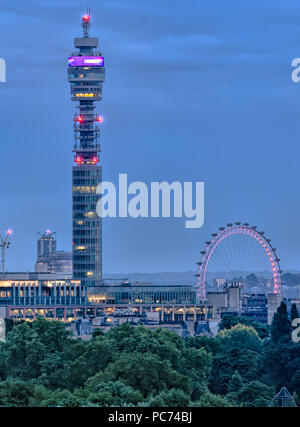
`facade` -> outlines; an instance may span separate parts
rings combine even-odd
[[[73,207],[72,211],[73,221],[73,278],[81,281],[83,286],[99,286],[102,282],[102,225],[100,217],[96,214],[96,208],[99,197],[96,193],[96,189],[102,178],[102,172],[99,155],[100,151],[100,130],[96,123],[101,123],[102,117],[95,113],[95,101],[102,100],[102,89],[105,78],[104,58],[98,50],[98,39],[89,37],[90,15],[85,15],[82,19],[83,37],[74,39],[74,45],[77,50],[68,60],[68,80],[71,86],[71,100],[78,103],[78,112],[74,117],[74,131],[75,135],[74,154],[74,165],[72,169],[72,189]]]
[[[65,251],[57,251],[57,242],[54,237],[54,233],[47,231],[43,233],[39,233],[39,238],[37,242],[37,260],[35,266],[35,272],[40,273],[61,273],[61,278],[70,279],[72,276],[72,253]]]
[[[274,312],[280,303],[280,299],[274,300],[274,294],[270,294],[266,299],[259,295],[246,295],[242,297],[239,286],[232,284],[225,287],[223,292],[208,292],[206,300],[196,303],[196,289],[192,286],[172,286],[168,285],[154,286],[148,283],[112,283],[105,286],[93,287],[86,287],[82,285],[80,280],[63,280],[53,273],[8,273],[0,275],[0,307],[5,308],[5,317],[15,319],[32,320],[38,317],[42,317],[69,322],[80,319],[92,319],[99,322],[107,328],[119,323],[119,319],[130,319],[135,318],[139,324],[151,324],[154,318],[158,324],[179,324],[185,322],[190,322],[189,331],[200,331],[203,325],[196,325],[196,322],[208,322],[210,330],[216,332],[223,315],[228,314],[248,317],[255,320],[271,322]]]
[[[52,254],[51,253],[48,271],[52,273],[60,273],[66,277],[71,278],[72,276],[72,253],[67,251],[59,250]]]
[[[52,273],[8,273],[0,275],[0,307],[6,307],[6,318],[32,320],[38,317],[68,321],[84,318],[122,317],[129,314],[135,316],[155,316],[159,322],[170,323],[188,321],[200,321],[210,319],[213,312],[212,308],[205,305],[196,305],[196,293],[193,287],[185,286],[155,286],[139,283],[134,284],[126,283],[113,284],[106,286],[101,286],[99,290],[82,286],[81,281],[71,280],[61,280]]]
[[[111,284],[100,288],[88,289],[88,298],[91,303],[104,304],[104,305],[111,304],[128,304],[130,305],[135,304],[139,305],[150,304],[156,305],[167,304],[182,304],[180,305],[196,304],[196,294],[195,289],[191,286],[155,286],[151,284],[135,283],[125,283],[119,284]]]
[[[237,283],[237,284],[231,283],[233,284],[226,284],[222,292],[209,292],[207,295],[208,305],[213,308],[213,318],[216,319],[220,318],[226,314],[230,314],[238,316],[242,316],[264,323],[271,323],[273,316],[279,305],[282,299],[281,295],[274,296],[274,294],[265,295],[263,294],[242,294],[242,285]]]
[[[53,236],[57,233],[52,233],[49,231],[47,231],[43,233],[37,233],[39,234],[39,238],[37,241],[37,263],[48,263],[51,254],[56,252],[57,244],[56,240]]]
[[[240,315],[242,311],[242,288],[241,284],[237,283],[233,283],[229,284],[226,284],[222,292],[208,292],[207,297],[208,305],[213,306],[213,318],[217,319],[222,317],[222,315],[226,313],[229,314]]]
[[[26,278],[20,279],[21,274],[17,279],[12,276],[7,280],[0,280],[0,307],[6,307],[6,317],[14,319],[34,320],[37,316],[53,319],[63,319],[67,320],[67,316],[69,316],[68,307],[76,307],[78,316],[85,314],[79,308],[87,304],[86,289],[82,287],[80,281],[47,279],[46,275],[42,279],[35,273],[29,273]]]
[[[242,315],[253,320],[258,321],[262,323],[267,323],[268,319],[268,297],[264,294],[244,294],[242,300]]]

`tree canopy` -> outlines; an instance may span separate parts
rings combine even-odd
[[[290,339],[291,327],[286,305],[281,304],[274,316],[269,337],[267,328],[257,322],[248,321],[243,318],[223,317],[217,336],[188,337],[184,340],[174,332],[160,328],[152,330],[143,326],[133,327],[126,323],[111,329],[106,333],[95,332],[90,340],[75,339],[62,322],[39,319],[29,323],[23,322],[14,324],[10,321],[6,342],[0,343],[0,406],[153,406],[157,407],[198,406],[268,406],[273,396],[285,385],[298,403],[300,394],[300,344],[296,344]]]

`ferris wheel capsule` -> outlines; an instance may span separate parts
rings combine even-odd
[[[265,232],[264,231],[260,231],[259,234],[264,235]]]
[[[237,226],[241,225],[241,222],[235,222],[235,225],[239,225]]]
[[[195,263],[199,266],[203,265],[202,264],[202,263],[203,262],[199,261]]]
[[[200,253],[203,255],[207,254],[206,253],[206,251],[201,251]]]
[[[199,273],[195,273],[194,276],[196,277],[200,277],[200,274]]]
[[[211,243],[211,241],[206,241],[205,243],[206,245],[210,245]]]
[[[243,225],[247,227],[247,226],[251,225],[247,222],[246,221]]]
[[[219,227],[220,232],[221,231],[225,230],[225,227]]]
[[[251,228],[254,230],[258,229],[257,228],[257,226],[252,226]]]
[[[218,233],[212,233],[211,235],[214,237],[218,236]]]
[[[228,223],[227,225],[228,227],[232,227],[233,224],[232,223]]]

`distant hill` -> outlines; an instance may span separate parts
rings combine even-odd
[[[184,272],[168,272],[146,273],[110,273],[104,274],[104,278],[113,280],[128,279],[131,281],[151,283],[155,285],[171,284],[186,285],[191,285],[195,283],[196,279],[194,275],[195,272],[189,271]],[[224,277],[230,280],[234,278],[241,277],[245,278],[254,271],[231,271],[229,272],[216,272],[214,273],[208,272],[206,277],[208,282],[212,283],[213,279],[220,277]],[[300,284],[300,271],[294,270],[289,270],[283,273],[283,280],[287,286],[294,286]],[[271,277],[271,272],[267,271],[261,271],[259,272],[254,272],[256,276],[268,279]]]
[[[190,285],[195,283],[196,279],[193,271],[187,271],[185,272],[168,272],[146,273],[119,273],[121,274],[114,273],[110,273],[104,274],[104,278],[116,280],[121,279],[129,279],[130,281],[145,282],[150,282],[157,285],[168,284]],[[229,272],[216,272],[214,273],[208,272],[206,277],[208,282],[212,282],[216,278],[221,277],[225,277],[229,280],[238,277],[245,277],[250,274],[254,271],[231,271]],[[291,282],[298,281],[298,277],[294,277],[299,275],[299,285],[300,283],[300,272],[296,272],[289,273],[288,282],[293,283]],[[255,272],[258,277],[262,277],[266,279],[271,278],[271,272],[265,271]]]

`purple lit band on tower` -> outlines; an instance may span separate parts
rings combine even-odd
[[[90,66],[95,67],[103,67],[104,65],[104,57],[94,56],[79,56],[75,57],[69,57],[68,60],[68,65],[71,67],[86,67]]]

